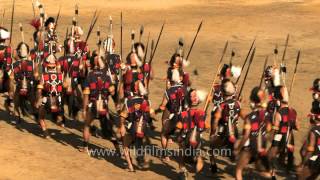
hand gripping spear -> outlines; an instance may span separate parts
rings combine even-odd
[[[222,55],[219,62],[218,68],[215,74],[214,78],[212,82],[211,87],[206,100],[203,110],[205,111],[203,112],[206,112],[209,105],[210,100],[211,96],[212,92],[213,94],[215,83],[216,85],[216,81],[218,77],[222,64],[223,59],[225,55],[228,45],[228,40],[225,44],[224,48],[222,52]]]
[[[186,61],[188,61],[188,59],[192,50],[196,40],[199,32],[200,32],[202,25],[203,21],[201,21],[199,25],[196,33],[191,45],[187,55],[186,57]]]

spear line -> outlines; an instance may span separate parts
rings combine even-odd
[[[282,78],[283,83],[286,87],[286,68],[285,57],[288,44],[289,40],[289,35],[288,33],[287,37],[284,50],[280,66],[280,71]]]
[[[233,58],[235,55],[235,53],[233,49],[232,48],[231,55],[229,62],[230,68],[232,66]]]
[[[141,25],[140,30],[139,42],[141,43],[142,36],[144,31],[144,27],[145,26]]]
[[[255,38],[252,43],[250,48],[248,52],[245,60],[241,68],[241,72],[243,71],[244,67],[246,64],[249,58],[251,52],[254,46],[256,39],[257,38]],[[237,78],[236,83],[237,84],[240,79],[242,73],[241,73],[239,77]]]
[[[122,60],[123,54],[123,19],[122,12],[121,10],[120,19],[120,54]]]
[[[24,36],[23,27],[21,23],[19,23],[19,27],[21,34],[22,41],[24,44],[25,41]]]
[[[56,24],[53,31],[55,34],[58,24],[58,23],[60,16],[61,6],[59,6],[59,10],[56,17],[56,23],[54,24]]]
[[[153,59],[158,46],[158,44],[159,42],[164,28],[165,22],[164,22],[161,28],[157,41],[153,52],[152,51],[152,56],[149,61],[149,64],[151,64]]]
[[[282,63],[281,64],[285,66],[285,57],[288,45],[289,39],[289,35],[288,33],[286,40],[285,47],[282,58]]]
[[[69,28],[67,27],[66,31],[65,38],[64,42],[67,42],[68,34]],[[64,56],[66,56],[67,52],[65,51],[67,51],[65,47],[64,50]]]
[[[187,61],[192,50],[195,42],[197,38],[199,32],[200,32],[202,25],[203,21],[201,21],[199,25],[195,36],[193,40],[187,55],[186,60]]]
[[[264,63],[263,70],[262,68],[262,73],[259,86],[261,89],[263,81],[264,77],[264,72],[266,68],[268,61],[268,56],[266,56]]]
[[[133,29],[131,32],[131,49],[134,54],[135,52],[134,44],[136,42],[134,41],[135,39],[135,33]]]
[[[35,17],[35,12],[34,1],[32,0],[32,4],[33,14],[34,19]]]
[[[100,13],[99,11],[97,15],[97,10],[96,10],[93,17],[92,21],[91,21],[89,29],[85,42],[87,42],[89,38],[96,23],[99,17]]]
[[[255,53],[256,49],[257,48],[254,48],[252,53],[250,59],[246,73],[241,87],[239,92],[238,97],[241,97],[242,91],[246,81],[248,73],[250,69],[250,67],[254,58]]]
[[[12,36],[13,32],[12,33],[13,29],[13,25],[14,17],[15,4],[15,0],[13,0],[12,7],[11,21],[10,32],[10,39],[9,44],[11,45],[12,40]]]
[[[154,51],[154,41],[153,38],[151,42],[150,53],[150,60],[152,58],[153,54],[152,52]],[[151,63],[149,59],[149,65]]]
[[[225,45],[223,50],[222,55],[219,62],[218,68],[215,74],[214,78],[212,82],[210,91],[209,92],[207,97],[206,102],[203,109],[204,111],[205,112],[206,112],[209,105],[210,99],[210,97],[214,89],[214,86],[219,73],[221,68],[223,59],[225,55],[228,45],[228,40]]]
[[[294,73],[291,83],[289,93],[289,98],[293,89],[294,82],[296,77],[297,70],[300,59],[301,50],[299,50],[298,53],[296,60],[296,65],[295,66]]]
[[[1,24],[2,27],[4,23],[5,12],[5,9],[3,9],[2,19]]]
[[[276,45],[274,51],[274,66],[278,65],[277,64],[278,50],[278,45]]]
[[[143,60],[143,64],[147,63],[146,62],[147,55],[149,46],[150,32],[148,34],[146,46],[145,55]]]

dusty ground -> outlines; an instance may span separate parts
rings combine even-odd
[[[200,89],[208,90],[216,69],[218,60],[225,42],[229,40],[231,46],[227,54],[229,59],[231,47],[236,52],[235,64],[241,65],[249,48],[251,41],[257,36],[257,49],[255,58],[245,87],[244,96],[247,97],[250,89],[259,83],[263,60],[267,54],[273,60],[272,52],[277,43],[281,58],[286,35],[290,32],[291,36],[286,59],[289,65],[288,82],[291,81],[294,63],[298,49],[302,50],[301,62],[292,94],[291,103],[297,110],[302,127],[301,132],[296,133],[297,147],[300,147],[309,125],[306,116],[310,109],[311,95],[308,89],[315,78],[319,76],[319,55],[320,45],[318,37],[320,26],[318,19],[320,15],[320,3],[315,0],[218,0],[214,1],[206,0],[160,0],[156,1],[138,0],[113,0],[103,1],[93,0],[89,1],[81,0],[76,1],[44,0],[47,15],[55,16],[60,5],[62,9],[60,23],[58,29],[61,38],[63,38],[66,26],[71,24],[74,3],[78,2],[80,9],[80,22],[86,32],[88,28],[90,19],[94,10],[97,9],[101,11],[101,17],[97,23],[103,30],[103,36],[107,33],[107,24],[109,15],[113,16],[115,40],[119,42],[119,28],[120,10],[124,15],[124,44],[126,53],[129,47],[129,32],[134,28],[138,33],[140,24],[144,24],[146,35],[149,31],[152,38],[155,39],[164,20],[166,22],[164,33],[155,56],[154,65],[157,77],[165,77],[166,62],[175,49],[179,36],[184,38],[188,49],[200,20],[205,21],[190,57],[191,66],[186,69],[191,72],[196,68],[199,72],[199,76],[192,76],[193,86]],[[0,150],[0,179],[122,179],[177,179],[177,163],[173,161],[168,166],[155,157],[151,157],[152,162],[149,170],[130,173],[123,170],[123,161],[113,157],[100,158],[90,157],[86,154],[78,152],[77,146],[81,145],[81,124],[73,121],[68,123],[68,129],[62,129],[49,122],[52,139],[46,140],[39,137],[40,129],[33,120],[26,118],[24,123],[18,128],[10,124],[10,120],[5,112],[0,112]],[[17,0],[15,19],[13,43],[15,46],[20,40],[17,23],[22,22],[25,26],[26,35],[27,39],[31,39],[32,28],[27,24],[32,17],[31,1]],[[156,79],[151,84],[151,99],[155,109],[158,105],[165,85],[163,81]],[[0,0],[0,11],[5,7],[6,13],[4,25],[9,28],[11,8],[11,1],[5,0]],[[113,148],[107,140],[92,138],[92,142],[98,147]],[[151,138],[154,144],[159,145],[159,133],[161,126],[158,120],[155,136]],[[195,178],[203,179],[212,177],[208,170],[208,164],[205,165],[206,170]],[[228,178],[232,172],[221,165],[223,172],[218,178]],[[96,40],[94,33],[89,41],[93,45]],[[3,103],[3,98],[1,98],[1,108]],[[282,173],[283,177],[288,176]]]

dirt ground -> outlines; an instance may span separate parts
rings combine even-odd
[[[190,56],[191,64],[186,70],[191,73],[195,68],[200,72],[198,76],[192,76],[193,87],[209,91],[209,86],[216,71],[219,58],[225,42],[229,40],[229,49],[225,60],[229,59],[231,48],[236,54],[233,64],[242,65],[252,41],[256,36],[256,54],[244,91],[244,105],[247,109],[249,91],[259,83],[264,59],[269,54],[269,65],[273,60],[273,49],[277,44],[279,48],[279,60],[281,59],[286,37],[290,33],[290,39],[286,58],[288,65],[287,84],[291,82],[297,51],[301,48],[301,59],[290,103],[297,110],[302,129],[296,133],[296,163],[300,162],[298,151],[309,127],[307,115],[311,107],[311,94],[308,90],[311,86],[314,79],[319,76],[319,55],[320,45],[318,37],[320,33],[320,2],[316,0],[187,0],[159,0],[155,1],[141,0],[69,0],[43,0],[46,12],[50,16],[55,16],[61,6],[61,16],[58,27],[58,31],[60,39],[64,38],[66,27],[71,25],[75,2],[79,4],[80,22],[86,33],[93,13],[97,8],[102,13],[97,24],[102,31],[102,35],[106,37],[109,15],[113,16],[114,28],[114,34],[116,42],[120,42],[120,11],[124,14],[124,52],[128,52],[130,45],[130,33],[133,28],[137,33],[141,24],[145,26],[145,34],[142,40],[146,41],[148,31],[151,38],[156,39],[162,23],[166,22],[162,38],[155,56],[153,67],[157,78],[151,82],[151,98],[153,108],[157,108],[161,100],[165,85],[163,78],[166,72],[166,62],[177,47],[178,37],[183,37],[188,50],[199,23],[203,19],[203,26],[193,50]],[[166,165],[158,157],[150,157],[150,168],[146,170],[139,170],[135,173],[130,173],[124,170],[124,161],[116,157],[90,157],[85,153],[80,153],[77,148],[81,143],[81,122],[69,121],[66,129],[60,128],[47,120],[52,138],[48,140],[39,137],[40,129],[33,119],[26,117],[24,122],[18,127],[11,125],[7,113],[3,111],[3,97],[1,97],[0,128],[0,179],[10,180],[23,179],[176,179],[178,166],[175,160]],[[15,10],[13,43],[15,47],[20,40],[18,29],[18,22],[23,23],[27,38],[31,44],[33,28],[28,24],[33,17],[31,1],[17,0]],[[218,178],[223,179],[232,178],[234,165],[223,159],[219,165],[223,172],[217,176],[212,176],[208,169],[208,160],[206,160],[205,169],[201,174],[195,176],[194,169],[190,168],[190,178],[203,179]],[[11,0],[0,0],[0,11],[6,10],[4,26],[10,28]],[[111,142],[98,138],[92,138],[91,142],[97,147],[112,149]],[[159,133],[161,126],[161,121],[156,121],[156,130],[151,138],[151,143],[160,148]],[[94,32],[90,39],[91,50],[95,48],[96,36]],[[281,173],[282,178],[289,176]]]

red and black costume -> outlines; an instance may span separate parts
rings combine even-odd
[[[34,65],[33,61],[29,60],[18,60],[12,65],[14,75],[14,79],[16,83],[16,91],[18,91],[21,96],[32,96],[34,97],[35,84],[34,71]],[[25,88],[23,82],[25,77],[27,84],[27,86]]]
[[[38,85],[38,88],[42,88],[42,94],[43,100],[42,98],[42,103],[45,107],[48,112],[57,113],[62,116],[64,113],[62,98],[63,86],[63,77],[62,73],[54,72],[44,72],[42,75],[40,82],[43,86],[44,87]],[[54,103],[57,107],[58,108],[53,108],[52,106]],[[52,102],[50,101],[55,101],[57,102]]]

